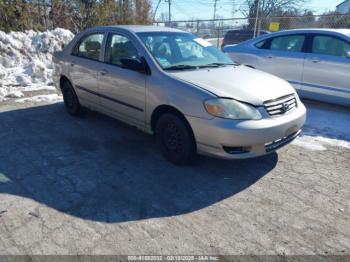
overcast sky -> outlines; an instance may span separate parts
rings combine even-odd
[[[204,19],[213,19],[213,8],[214,0],[171,0],[172,20],[189,20],[193,18]],[[218,0],[217,9],[217,13],[219,17],[226,18],[231,18],[233,15],[233,11],[235,11],[234,17],[242,17],[242,14],[240,10],[244,9],[246,0]],[[324,11],[331,10],[331,11],[335,10],[335,6],[344,1],[342,0],[306,0],[306,3],[302,7],[302,8],[311,10],[317,14],[323,13]],[[156,18],[160,17],[161,13],[168,13],[168,5],[167,0],[161,0],[161,3],[157,12]],[[152,0],[153,6],[155,8],[159,0]]]

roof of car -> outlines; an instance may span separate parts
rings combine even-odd
[[[344,1],[340,3],[335,7],[339,7],[339,6],[344,4],[350,0],[344,0]]]
[[[322,31],[327,32],[334,32],[349,36],[350,36],[350,29],[341,29],[323,28],[307,28],[303,29],[294,29],[282,31],[279,32],[312,32],[318,32]]]
[[[114,25],[110,26],[103,26],[95,27],[95,29],[105,29],[118,28],[134,32],[134,33],[147,32],[184,32],[184,31],[173,28],[161,26],[149,25]]]

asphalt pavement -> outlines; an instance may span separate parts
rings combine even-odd
[[[94,112],[89,112],[79,119],[66,114],[62,103],[48,104],[17,103],[7,102],[0,105],[0,254],[211,254],[294,254],[350,255],[350,148],[329,145],[326,150],[312,150],[292,144],[270,155],[254,159],[230,161],[201,157],[190,167],[177,167],[164,160],[157,149],[152,137],[120,122]]]

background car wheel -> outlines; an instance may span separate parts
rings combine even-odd
[[[177,165],[183,165],[190,164],[193,160],[196,154],[196,146],[194,137],[191,128],[183,117],[178,115],[174,113],[163,113],[158,120],[156,126],[156,140],[157,144],[165,158],[169,161]]]
[[[74,116],[79,115],[83,112],[83,109],[80,104],[77,96],[70,82],[66,81],[62,84],[62,91],[64,102],[65,107],[67,111],[69,114]]]

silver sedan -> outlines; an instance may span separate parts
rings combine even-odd
[[[57,89],[62,92],[66,109],[72,115],[79,115],[85,107],[102,112],[136,127],[150,134],[155,134],[156,141],[165,158],[176,164],[185,164],[190,162],[197,153],[230,159],[254,157],[270,153],[292,141],[299,133],[305,121],[306,110],[292,86],[287,82],[269,74],[240,65],[234,64],[230,58],[206,41],[189,33],[169,28],[148,26],[109,26],[89,29],[77,35],[63,51],[54,54],[54,77]]]
[[[234,46],[226,46],[223,52],[227,52],[234,61],[271,73],[286,80],[294,86],[301,97],[350,106],[350,29],[302,29],[298,30],[289,30],[262,36]]]

